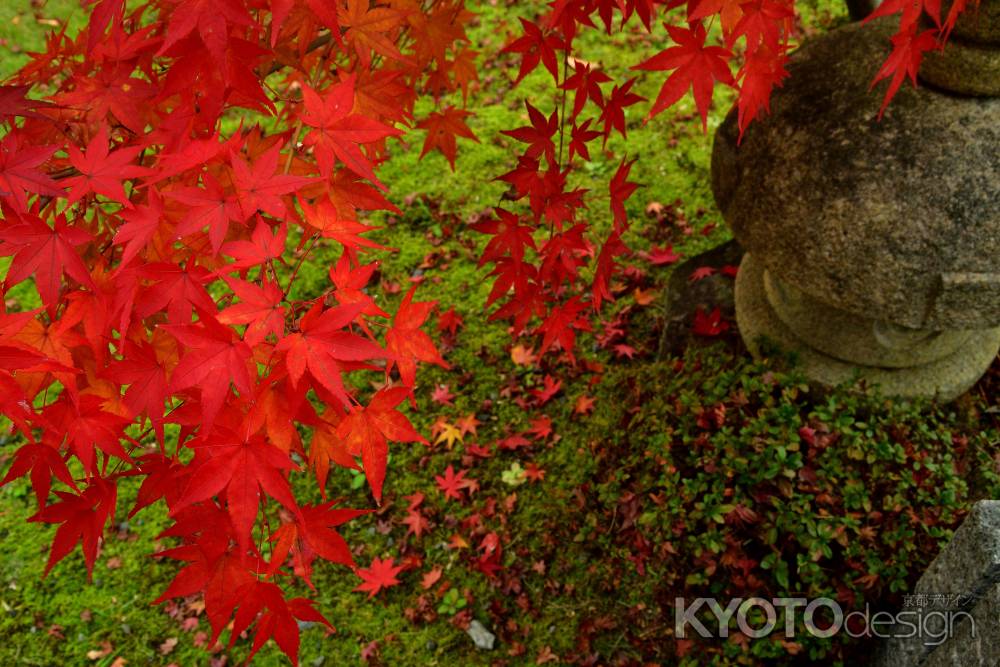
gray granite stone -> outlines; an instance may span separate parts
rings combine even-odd
[[[979,598],[987,590],[1000,582],[1000,501],[990,500],[976,503],[962,524],[955,532],[952,538],[923,574],[914,589],[916,593],[967,593]]]
[[[966,41],[957,37],[952,37],[943,51],[933,51],[926,54],[919,71],[919,77],[921,81],[955,93],[978,96],[1000,96],[1000,47],[996,45],[984,45]]]
[[[860,316],[830,306],[807,295],[797,288],[784,282],[766,271],[763,277],[766,296],[775,313],[797,337],[823,353],[846,362],[888,368],[903,368],[931,363],[954,353],[966,345],[976,334],[967,330],[937,331],[909,329],[879,320]]]
[[[958,350],[930,363],[902,368],[883,368],[848,362],[826,354],[799,337],[782,320],[768,301],[764,281],[764,266],[749,252],[744,258],[736,281],[735,296],[737,319],[741,335],[751,353],[756,357],[769,356],[773,348],[780,350],[806,375],[814,386],[824,389],[862,381],[870,385],[878,385],[884,395],[901,398],[934,397],[943,401],[952,400],[967,391],[985,371],[994,359],[1000,343],[1000,328],[970,332],[970,336]]]
[[[466,632],[473,641],[476,647],[482,650],[493,650],[496,637],[482,623],[477,620],[472,620]]]
[[[894,632],[895,638],[883,642],[874,661],[875,667],[996,667],[1000,662],[1000,501],[989,500],[977,503],[948,543],[923,574],[914,589],[914,596],[926,596],[927,601],[943,595],[947,601],[942,605],[916,606],[926,614],[935,614],[934,622],[923,626],[931,632],[903,638],[904,631]],[[950,625],[947,638],[942,636],[943,624]]]
[[[997,667],[1000,663],[1000,601],[1000,585],[993,585],[981,599],[968,611],[969,617],[962,614],[949,619],[946,640],[940,645],[931,647],[930,653],[923,657],[920,667]]]
[[[970,42],[984,44],[1000,44],[1000,0],[980,0],[978,7],[972,8],[973,2],[967,2],[967,8],[960,16],[951,36]],[[942,17],[947,17],[954,3],[952,0],[946,0],[942,5]]]
[[[987,329],[1000,324],[1000,99],[962,97],[925,86],[903,86],[881,120],[877,119],[885,83],[874,91],[868,89],[885,56],[893,24],[878,21],[866,26],[849,26],[805,43],[788,67],[791,76],[772,98],[770,114],[752,124],[738,147],[735,110],[718,130],[713,156],[713,188],[719,205],[738,240],[776,276],[837,309],[915,329]],[[954,280],[955,276],[971,276],[977,280]]]

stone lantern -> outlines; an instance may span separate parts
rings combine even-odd
[[[924,58],[919,89],[904,84],[881,120],[877,118],[883,95],[869,87],[887,53],[892,26],[877,21],[867,26],[851,25],[808,42],[793,55],[785,85],[774,92],[769,115],[752,123],[739,146],[735,112],[730,114],[716,135],[712,164],[713,189],[719,208],[746,251],[736,285],[737,320],[745,342],[756,357],[768,350],[766,340],[793,354],[810,380],[824,387],[859,377],[880,385],[886,395],[905,397],[926,396],[949,400],[968,390],[987,369],[1000,349],[1000,0],[982,0],[979,9],[963,17],[944,51]]]

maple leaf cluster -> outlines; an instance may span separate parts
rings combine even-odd
[[[413,116],[417,98],[467,90],[476,75],[463,26],[471,19],[461,0],[155,0],[143,3],[97,0],[86,29],[74,38],[61,31],[0,92],[0,256],[8,258],[0,310],[0,410],[22,442],[0,484],[27,476],[37,497],[38,512],[29,520],[58,525],[45,573],[80,544],[88,571],[92,571],[105,527],[115,520],[118,481],[132,476],[142,481],[132,513],[164,501],[174,524],[162,535],[178,544],[158,554],[182,565],[160,600],[201,593],[214,639],[229,625],[233,641],[253,626],[252,656],[271,637],[296,664],[301,620],[329,624],[307,599],[285,597],[281,584],[297,577],[308,583],[316,559],[353,566],[351,553],[336,528],[365,511],[299,502],[289,481],[291,474],[312,474],[324,495],[331,464],[363,471],[376,502],[382,497],[389,443],[423,441],[399,406],[413,399],[417,364],[446,364],[421,327],[435,303],[415,301],[412,289],[393,315],[367,287],[377,266],[364,260],[365,250],[381,247],[365,237],[364,211],[396,210],[375,172],[387,156],[387,141],[413,126],[430,128],[429,144],[454,157],[454,135],[469,136],[462,111],[450,106],[418,122]],[[323,292],[302,297],[296,276],[313,251],[323,245],[341,252]],[[22,313],[11,292],[22,283],[33,285],[42,306]],[[369,383],[381,388],[368,398],[355,388]]]
[[[493,282],[488,304],[500,303],[491,318],[511,320],[515,336],[526,330],[541,338],[540,354],[557,345],[572,359],[576,333],[591,326],[586,314],[600,309],[602,303],[613,298],[612,280],[618,271],[617,259],[631,253],[622,238],[629,225],[625,203],[638,187],[628,180],[633,161],[622,159],[607,188],[612,224],[609,233],[596,233],[583,211],[598,194],[573,186],[571,175],[583,160],[591,160],[592,143],[600,141],[602,154],[612,134],[627,135],[626,111],[646,99],[633,92],[637,77],[617,82],[596,64],[583,59],[575,45],[585,30],[626,31],[636,18],[647,33],[654,33],[662,17],[667,47],[633,66],[632,70],[664,73],[663,84],[645,116],[648,121],[691,93],[705,131],[716,85],[735,89],[740,138],[753,120],[768,110],[770,97],[788,74],[785,67],[795,43],[795,0],[556,0],[532,20],[521,18],[521,31],[503,50],[520,61],[515,85],[540,66],[550,74],[555,90],[551,114],[526,102],[528,125],[503,132],[521,145],[515,169],[498,177],[509,185],[505,198],[528,206],[497,208],[492,219],[472,226],[489,237],[481,260],[492,267]],[[872,84],[890,78],[882,108],[883,112],[907,76],[916,84],[916,73],[924,52],[943,46],[960,13],[977,0],[955,2],[943,20],[940,1],[885,0],[869,19],[900,13],[900,28],[892,40],[893,50]]]

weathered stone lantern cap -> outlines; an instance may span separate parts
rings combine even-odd
[[[888,52],[892,22],[849,26],[807,43],[794,55],[785,84],[773,97],[770,114],[752,125],[738,148],[735,112],[729,116],[717,134],[713,158],[713,187],[717,202],[738,240],[770,275],[833,307],[856,315],[919,330],[986,329],[1000,325],[1000,98],[957,93],[949,80],[965,80],[969,61],[964,53],[974,50],[977,95],[1000,93],[1000,0],[982,0],[978,15],[965,18],[951,38],[956,48],[926,62],[934,82],[922,81],[919,88],[904,84],[880,121],[878,117],[884,88],[870,90],[871,82]]]

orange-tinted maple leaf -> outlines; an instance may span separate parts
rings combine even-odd
[[[441,356],[430,337],[420,329],[435,306],[437,302],[412,302],[416,287],[413,286],[403,299],[396,313],[392,327],[386,335],[386,348],[392,362],[397,366],[403,384],[412,388],[415,382],[417,360],[432,363],[446,369],[450,367]]]
[[[329,88],[322,97],[310,87],[303,86],[304,110],[300,116],[303,123],[312,129],[304,139],[305,146],[313,146],[321,174],[328,178],[332,174],[335,158],[339,159],[353,172],[384,188],[375,175],[371,162],[361,151],[360,146],[376,142],[401,133],[371,117],[353,112],[355,101],[355,78],[351,76]]]
[[[393,8],[373,5],[367,0],[347,0],[345,8],[338,13],[340,24],[348,28],[344,38],[354,49],[358,56],[362,69],[368,69],[371,63],[373,52],[408,65],[412,60],[401,53],[394,43],[393,35],[402,28],[406,13]]]
[[[426,440],[414,429],[408,419],[395,408],[409,395],[410,391],[408,387],[393,387],[383,389],[376,393],[366,407],[353,409],[341,422],[338,428],[338,434],[352,454],[360,454],[368,483],[376,500],[380,502],[385,474],[388,451],[388,441],[401,442],[421,442],[426,444]]]
[[[302,207],[308,224],[319,231],[324,237],[333,239],[345,246],[349,250],[356,251],[360,248],[386,249],[383,246],[360,235],[379,228],[363,224],[356,220],[342,216],[332,202],[325,198],[313,206],[303,202]]]
[[[341,376],[345,363],[358,362],[384,357],[386,353],[374,343],[344,329],[359,315],[365,304],[353,303],[340,305],[324,310],[320,301],[301,319],[298,333],[287,334],[277,345],[275,351],[285,353],[285,363],[293,385],[298,385],[307,370],[318,385],[328,390],[348,408],[350,404]]]

